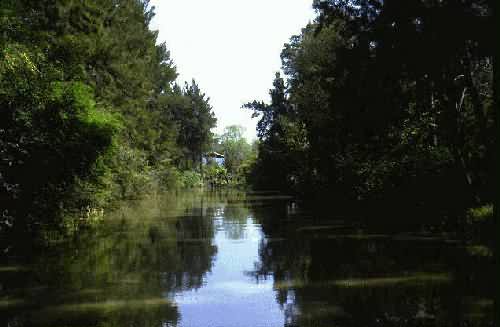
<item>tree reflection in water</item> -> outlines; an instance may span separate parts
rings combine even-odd
[[[197,196],[183,194],[175,196],[167,195],[123,203],[118,210],[107,216],[104,224],[95,229],[81,232],[75,240],[51,246],[34,255],[26,254],[6,257],[0,275],[1,292],[0,309],[0,321],[7,326],[174,326],[180,317],[176,305],[169,300],[171,294],[187,289],[198,288],[203,285],[203,277],[210,269],[217,250],[211,241],[214,233],[213,220],[204,218]]]
[[[83,231],[73,240],[51,245],[34,252],[13,246],[3,257],[0,267],[0,322],[7,326],[76,326],[198,326],[201,321],[222,327],[232,327],[236,321],[240,326],[260,326],[263,320],[289,327],[370,326],[491,326],[492,271],[489,261],[483,257],[469,255],[462,243],[436,236],[411,234],[381,234],[350,220],[337,218],[333,209],[327,214],[314,214],[303,211],[289,198],[268,194],[220,191],[216,192],[185,192],[151,197],[140,201],[125,202],[96,228]],[[28,244],[27,240],[20,239],[20,244]]]
[[[492,290],[492,266],[486,260],[468,256],[465,248],[452,241],[438,238],[396,234],[384,235],[369,232],[360,225],[323,217],[331,217],[333,213],[311,215],[298,211],[295,204],[273,201],[266,206],[252,207],[253,214],[262,227],[265,237],[261,242],[259,252],[260,259],[251,275],[258,279],[273,277],[276,298],[284,310],[286,326],[318,327],[325,326],[491,326]]]

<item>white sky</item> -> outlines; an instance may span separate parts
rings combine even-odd
[[[250,110],[240,108],[244,103],[254,100],[270,101],[268,93],[276,72],[281,68],[280,51],[292,35],[299,34],[302,28],[315,17],[312,7],[312,0],[151,0],[151,5],[155,6],[156,15],[150,28],[159,30],[159,42],[165,42],[179,73],[178,81],[182,84],[194,78],[209,98],[218,120],[216,133],[221,133],[226,126],[236,124],[246,127],[246,137],[253,140],[256,136],[255,125],[258,119],[252,119]]]

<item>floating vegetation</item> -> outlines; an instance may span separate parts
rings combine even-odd
[[[447,241],[444,237],[438,236],[432,236],[412,235],[397,235],[392,238],[395,241],[407,241],[428,242],[436,242]]]
[[[492,258],[493,256],[493,252],[489,247],[481,245],[471,245],[466,247],[466,250],[469,255],[475,257],[483,257]]]
[[[350,279],[340,280],[335,281],[334,284],[335,286],[344,287],[386,287],[396,285],[411,285],[423,283],[447,283],[451,281],[451,276],[447,273],[417,273],[413,275],[393,277],[371,278]]]
[[[301,320],[306,321],[312,319],[316,319],[324,317],[342,317],[347,315],[347,314],[342,306],[334,305],[324,302],[312,302],[307,306],[305,311],[302,315]]]
[[[328,235],[327,238],[330,239],[346,239],[363,240],[384,239],[388,238],[391,236],[384,234],[341,234],[337,235]]]
[[[43,316],[48,315],[71,313],[72,314],[80,312],[80,313],[97,312],[105,313],[109,312],[127,310],[134,310],[151,307],[159,307],[167,305],[171,305],[171,302],[164,298],[148,298],[150,299],[126,300],[110,300],[99,302],[89,302],[69,304],[58,305],[46,308],[40,311],[39,314]]]
[[[471,319],[483,319],[488,317],[488,313],[491,313],[493,309],[494,303],[493,299],[483,298],[471,298],[469,299],[465,299],[465,303],[466,307],[465,312],[465,316]]]
[[[23,266],[0,266],[0,273],[14,273],[28,271],[28,268]]]
[[[339,225],[333,225],[313,226],[309,226],[297,228],[297,232],[302,232],[319,231],[335,229],[344,229],[348,226],[341,224],[343,225],[337,224]]]
[[[15,307],[23,306],[25,303],[26,302],[22,299],[14,298],[0,298],[0,310],[4,310],[8,308]]]
[[[287,240],[287,238],[274,237],[272,238],[267,238],[265,239],[267,243],[274,242],[283,242]]]
[[[488,220],[492,218],[493,216],[493,205],[489,204],[491,205],[485,205],[480,207],[469,209],[467,216],[467,219],[469,223],[479,222],[483,222]]]
[[[411,286],[426,283],[449,283],[452,279],[450,273],[428,273],[420,272],[422,273],[417,273],[400,276],[388,277],[364,278],[344,279],[327,281],[320,283],[310,283],[305,281],[291,280],[293,281],[278,282],[273,286],[277,289],[293,289],[311,287],[328,287],[351,288],[369,288],[399,286]]]

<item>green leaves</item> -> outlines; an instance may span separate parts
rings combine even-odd
[[[227,169],[228,173],[237,178],[239,177],[241,168],[245,163],[253,159],[252,156],[252,147],[246,140],[243,135],[244,131],[243,127],[235,125],[227,126],[224,132],[219,138],[218,151],[224,154],[224,167]]]
[[[183,171],[176,175],[170,172],[195,168],[212,139],[211,131],[216,121],[208,99],[194,81],[182,90],[173,84],[177,74],[165,44],[157,45],[157,33],[148,29],[153,13],[146,2],[134,0],[112,1],[15,1],[7,0],[0,3],[0,133],[0,207],[5,208],[19,225],[32,226],[46,223],[57,224],[65,209],[71,211],[81,208],[109,205],[111,200],[123,197],[137,197],[163,181],[161,176],[168,175],[186,184],[197,184],[196,174]]]
[[[24,71],[33,74],[39,73],[39,71],[31,59],[27,52],[27,49],[21,45],[12,45],[7,47],[3,51],[3,59],[4,61],[3,70],[7,70],[8,72],[13,73],[19,71]]]
[[[419,0],[407,2],[367,1],[315,1],[319,16],[286,44],[281,55],[286,81],[277,75],[269,103],[253,102],[244,106],[261,118],[256,129],[261,140],[254,177],[281,188],[305,192],[318,188],[325,194],[347,200],[395,198],[414,203],[434,203],[445,194],[451,195],[442,202],[452,206],[458,196],[473,202],[491,196],[491,158],[493,154],[492,139],[491,80],[492,70],[489,50],[493,40],[485,22],[491,10],[488,2],[480,1],[465,2],[445,1],[434,3]],[[405,198],[404,192],[413,194]]]

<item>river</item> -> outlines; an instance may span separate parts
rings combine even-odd
[[[150,196],[141,200],[124,202],[105,217],[104,222],[96,228],[80,231],[76,238],[34,249],[10,250],[3,254],[0,269],[0,323],[4,326],[42,326],[46,327],[83,326],[273,327],[386,326],[491,326],[491,268],[486,260],[473,254],[458,240],[424,234],[395,232],[388,234],[372,231],[360,224],[335,213],[335,203],[331,203],[331,212],[319,214],[302,210],[293,198],[267,193],[248,193],[236,191],[203,192],[192,191]]]

